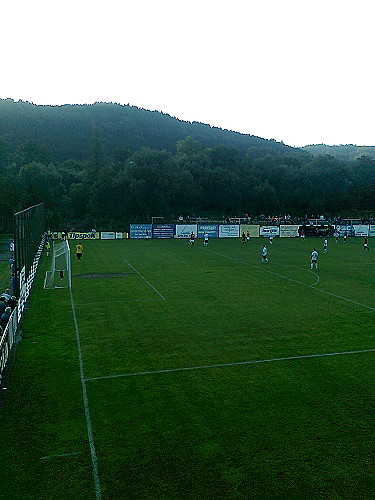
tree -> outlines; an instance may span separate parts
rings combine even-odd
[[[104,168],[106,164],[105,153],[105,144],[100,128],[96,126],[93,130],[91,137],[89,141],[88,155],[86,165],[87,172],[86,170],[87,179],[90,183],[94,183],[98,178],[101,172]]]

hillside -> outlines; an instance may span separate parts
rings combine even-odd
[[[156,111],[150,111],[133,106],[110,103],[97,103],[90,105],[43,106],[21,101],[15,102],[11,99],[0,99],[0,138],[5,139],[13,148],[29,141],[34,141],[48,149],[54,161],[63,161],[70,158],[81,160],[86,156],[89,139],[95,126],[99,126],[109,152],[119,147],[126,148],[132,151],[137,151],[143,146],[155,149],[164,149],[173,153],[176,151],[176,143],[190,135],[209,148],[220,145],[235,148],[243,155],[252,147],[261,155],[285,153],[299,151],[282,143],[215,127],[197,122],[186,122]]]
[[[325,155],[327,154],[341,160],[352,162],[356,160],[362,156],[367,156],[375,159],[375,146],[358,146],[350,144],[346,145],[329,146],[324,144],[320,144],[316,145],[309,145],[302,148],[304,150],[315,156],[320,155]]]

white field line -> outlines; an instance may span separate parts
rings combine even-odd
[[[41,460],[45,460],[55,458],[63,458],[67,457],[74,456],[81,454],[83,452],[71,452],[69,453],[58,454],[52,455],[44,456],[39,459]]]
[[[128,265],[130,267],[149,285],[161,298],[163,300],[165,300],[165,298],[150,282],[136,269],[125,259],[124,260]]]
[[[137,372],[114,375],[87,378],[86,381],[104,380],[109,379],[132,377],[138,376],[180,372],[228,367],[251,365],[284,361],[288,361],[306,359],[328,357],[375,352],[375,348],[373,349],[369,349],[354,351],[350,351],[327,353],[293,356],[265,359],[247,361],[237,362],[206,365],[168,369],[148,371]]]
[[[96,500],[101,500],[101,489],[97,461],[97,457],[94,440],[91,419],[88,400],[87,391],[84,373],[83,361],[80,336],[73,297],[72,290],[70,287],[70,295],[72,312],[74,323],[76,336],[76,340],[79,362],[81,383],[84,407],[87,431],[90,450],[93,473]]]
[[[76,307],[80,306],[84,306],[99,305],[104,304],[127,303],[127,304],[135,302],[151,302],[165,300],[165,299],[160,298],[157,298],[153,299],[135,299],[127,300],[107,301],[94,302],[88,303],[90,302],[85,303],[81,303],[75,304]]]
[[[318,282],[314,283],[313,285],[309,285],[305,283],[283,275],[269,270],[264,267],[270,264],[258,265],[252,264],[220,253],[209,250],[210,252],[220,256],[237,262],[249,266],[254,267],[270,274],[287,280],[313,289],[320,292],[337,298],[351,303],[356,305],[362,307],[375,311],[375,307],[370,306],[350,299],[346,297],[340,296],[331,292],[326,291],[320,288],[314,287]],[[317,274],[313,273],[317,276]]]

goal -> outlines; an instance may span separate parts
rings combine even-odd
[[[71,287],[71,272],[70,249],[68,241],[67,240],[57,243],[53,242],[53,247],[51,267],[49,271],[46,271],[44,282],[44,288],[47,289],[62,288]]]

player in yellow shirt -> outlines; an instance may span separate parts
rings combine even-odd
[[[78,261],[80,261],[81,258],[83,253],[83,245],[79,243],[76,246],[76,253]]]

